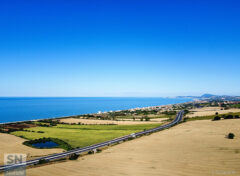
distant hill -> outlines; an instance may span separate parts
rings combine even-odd
[[[206,98],[217,97],[217,95],[209,94],[202,94],[204,95],[200,96],[200,98]]]
[[[207,94],[204,94],[200,96],[178,96],[178,98],[187,98],[198,99],[202,100],[200,99],[209,100],[219,100],[224,101],[222,100],[233,101],[240,101],[240,96],[236,96],[222,95],[216,95],[205,93]]]

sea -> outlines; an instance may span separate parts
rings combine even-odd
[[[30,120],[31,120],[60,117],[75,115],[88,114],[93,113],[110,111],[123,110],[135,108],[140,107],[138,108],[144,107],[164,105],[172,104],[181,103],[192,101],[192,99],[184,98],[147,98],[113,97],[2,97],[0,100],[0,123],[12,122]]]

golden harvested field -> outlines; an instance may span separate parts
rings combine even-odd
[[[220,114],[224,114],[231,113],[240,112],[240,109],[236,109],[234,108],[226,110],[221,110],[221,108],[219,107],[206,107],[202,108],[199,108],[190,110],[190,112],[191,113],[187,114],[187,117],[208,116],[215,115],[216,111],[217,112]]]
[[[146,124],[159,123],[164,122],[162,121],[169,119],[167,118],[159,118],[151,119],[151,121],[143,121],[137,120],[133,121],[132,119],[127,119],[126,121],[126,119],[122,121],[105,120],[95,120],[83,119],[71,118],[68,118],[64,119],[60,119],[60,122],[68,123],[70,124],[74,123],[78,124],[80,121],[80,123],[89,124],[108,124],[125,125],[129,125]]]
[[[71,161],[60,163],[29,169],[27,170],[28,176],[54,176],[52,175],[64,176],[68,175],[75,176],[120,176],[124,175],[129,176],[198,176],[210,176],[229,175],[240,176],[240,119],[235,119],[232,120],[209,121],[211,120],[192,121],[181,124],[170,129],[120,144],[112,147],[97,154],[84,156],[75,161]],[[235,133],[236,137],[235,139],[228,139],[224,136],[230,132]]]
[[[62,152],[64,150],[62,149],[36,149],[26,146],[22,144],[25,140],[19,137],[14,136],[9,134],[0,133],[0,163],[2,166],[3,162],[4,153],[22,153],[27,154],[29,160],[35,157],[40,156],[56,153]]]

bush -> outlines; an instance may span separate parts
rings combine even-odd
[[[145,121],[150,121],[150,118],[149,117],[145,117]]]
[[[170,115],[176,115],[178,113],[175,111],[166,111],[164,112],[163,113],[163,114]],[[187,110],[183,113],[188,113],[188,110]]]
[[[228,116],[224,116],[224,119],[233,119],[233,115],[226,115]]]
[[[40,159],[38,163],[39,164],[44,164],[48,162],[48,161],[44,159]]]
[[[234,119],[235,118],[240,118],[239,115],[235,115]]]
[[[97,153],[99,153],[103,151],[101,149],[97,149]]]
[[[217,116],[215,116],[213,120],[216,121],[217,120],[221,120],[221,117]]]
[[[87,153],[89,154],[94,154],[94,150],[93,152],[92,150]]]
[[[75,154],[71,154],[69,157],[69,160],[74,160],[78,159],[79,155],[78,155],[74,153]]]
[[[185,109],[184,111],[184,115],[188,114],[189,112],[190,111]]]
[[[229,133],[227,136],[228,139],[234,139],[235,135],[233,133]]]

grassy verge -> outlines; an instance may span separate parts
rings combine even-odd
[[[130,125],[76,125],[60,124],[56,125],[58,126],[48,127],[38,127],[28,128],[28,131],[17,131],[10,133],[12,134],[26,139],[31,140],[42,138],[56,138],[61,140],[67,143],[72,147],[74,148],[79,147],[89,146],[90,145],[109,140],[126,135],[147,129],[153,128],[162,125],[160,124],[152,124]],[[42,131],[45,133],[37,133],[34,131]]]

